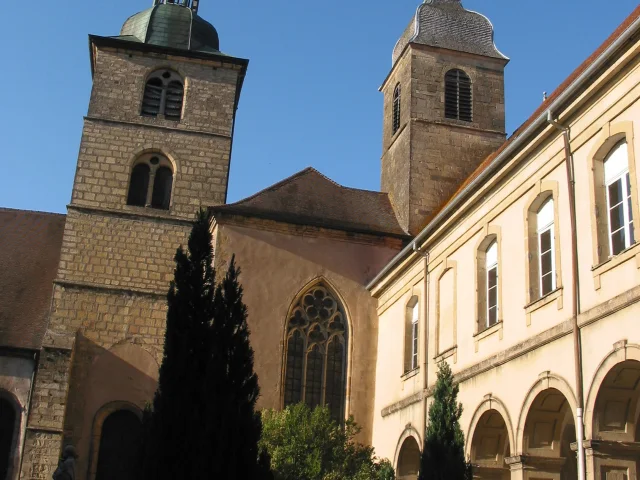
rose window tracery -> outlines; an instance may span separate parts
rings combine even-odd
[[[291,311],[287,324],[286,362],[284,406],[303,401],[312,407],[323,404],[327,404],[334,419],[341,422],[344,418],[345,379],[347,334],[344,313],[336,297],[321,283],[308,289],[298,300]]]

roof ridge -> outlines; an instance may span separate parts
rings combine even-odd
[[[7,207],[0,207],[0,211],[5,212],[20,212],[33,214],[53,216],[61,216],[66,217],[66,214],[62,213],[51,212],[47,212],[38,210],[23,209],[19,209]]]

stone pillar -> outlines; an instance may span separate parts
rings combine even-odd
[[[44,346],[41,352],[36,379],[33,389],[30,412],[27,425],[20,476],[21,480],[50,480],[57,465],[63,444],[65,410],[71,367],[73,341],[68,339],[65,346]]]
[[[525,468],[523,456],[513,456],[505,458],[505,463],[509,466],[511,473],[511,480],[525,480],[524,472]]]

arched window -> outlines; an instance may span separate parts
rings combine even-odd
[[[463,70],[454,69],[447,72],[445,76],[445,117],[451,119],[460,120],[468,122],[472,122],[472,99],[471,80]]]
[[[484,237],[477,247],[476,261],[477,275],[477,334],[491,327],[500,321],[500,289],[499,278],[501,266],[499,259],[499,248],[500,230],[498,226],[489,226],[488,229],[489,234]]]
[[[12,456],[12,449],[15,432],[16,418],[16,411],[12,403],[5,399],[0,397],[0,479],[8,478],[8,474],[11,466]]]
[[[407,304],[405,314],[405,343],[404,366],[404,374],[417,368],[418,368],[418,360],[419,344],[418,340],[419,322],[419,302],[417,296],[412,296]]]
[[[169,210],[170,205],[173,181],[173,172],[171,164],[167,158],[157,153],[144,154],[144,155],[137,159],[132,170],[127,200],[128,205],[147,207]]]
[[[497,242],[493,241],[489,246],[486,251],[485,267],[486,271],[486,305],[487,311],[486,315],[487,323],[487,328],[497,323],[498,313],[498,249]]]
[[[604,181],[606,192],[608,227],[609,249],[610,255],[616,255],[635,243],[633,228],[633,223],[630,176],[629,172],[627,142],[623,141],[617,144],[609,153],[604,161]]]
[[[141,112],[142,116],[154,116],[163,115],[165,119],[178,121],[181,117],[184,92],[183,80],[177,73],[169,70],[160,70],[151,74],[146,83],[143,98]]]
[[[556,287],[555,243],[554,226],[554,202],[552,197],[545,201],[538,211],[536,216],[537,224],[537,239],[538,277],[540,297],[554,291]]]
[[[109,415],[104,421],[101,431],[96,480],[110,480],[114,479],[125,480],[134,480],[139,478],[138,466],[142,437],[142,426],[139,417],[130,410],[117,410]]]
[[[398,130],[400,125],[401,103],[401,87],[399,83],[395,87],[393,94],[393,101],[392,124],[392,133],[395,134]]]
[[[348,338],[344,311],[337,299],[324,285],[318,284],[306,290],[294,306],[287,324],[287,336],[285,368],[284,406],[303,401],[312,407],[319,405],[328,405],[332,416],[337,421],[342,422],[344,418],[344,407],[346,383],[346,351]]]

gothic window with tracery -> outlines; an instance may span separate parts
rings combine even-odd
[[[306,291],[295,304],[287,323],[287,341],[286,348],[284,406],[303,401],[311,407],[319,405],[328,405],[333,419],[340,422],[344,420],[344,405],[346,382],[346,356],[347,336],[346,321],[343,309],[335,296],[323,284],[317,284]]]
[[[156,153],[147,153],[137,159],[132,169],[127,200],[128,205],[167,210],[170,208],[172,188],[174,178],[171,162],[165,157]]]

